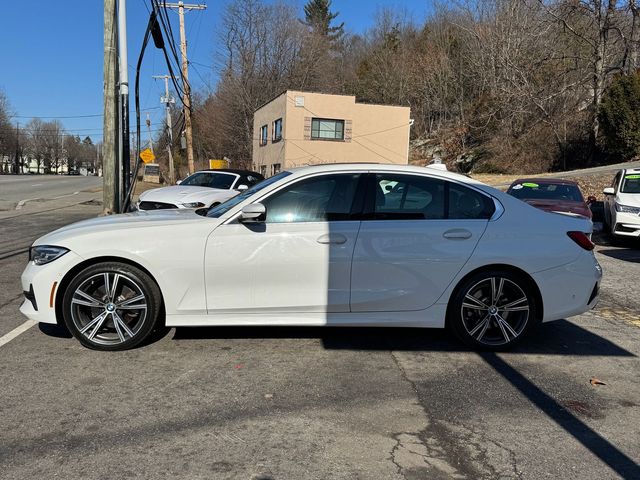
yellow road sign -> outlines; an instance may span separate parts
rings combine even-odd
[[[148,148],[140,152],[140,157],[145,164],[149,163],[154,161],[156,157],[155,156],[151,150],[151,149]]]

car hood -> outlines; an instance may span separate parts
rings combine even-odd
[[[576,214],[591,218],[592,215],[590,210],[586,204],[582,202],[561,200],[543,200],[525,199],[524,201],[529,204],[544,211],[552,212]]]
[[[197,202],[207,203],[208,202],[225,200],[239,193],[234,190],[226,190],[207,187],[187,186],[176,185],[172,186],[149,190],[142,193],[139,197],[139,201],[146,201],[179,204]]]
[[[45,235],[35,241],[33,245],[54,245],[65,246],[68,240],[82,237],[86,235],[99,235],[103,233],[115,234],[125,231],[129,234],[134,230],[143,229],[147,230],[152,228],[176,225],[197,224],[205,222],[213,223],[214,219],[204,218],[191,210],[173,210],[143,211],[99,217],[81,221],[63,227]]]
[[[618,203],[629,206],[640,207],[640,194],[636,193],[628,193],[618,192],[616,200]]]

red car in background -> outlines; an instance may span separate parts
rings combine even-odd
[[[585,200],[577,183],[573,181],[569,180],[549,178],[523,178],[515,181],[508,187],[507,194],[508,194],[524,201],[537,208],[550,212],[564,213],[580,215],[591,219],[593,215],[588,205],[595,200],[595,197],[589,197],[588,201]]]

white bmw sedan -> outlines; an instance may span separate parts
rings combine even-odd
[[[167,210],[153,214],[139,212],[81,221],[46,235],[35,242],[21,280],[26,297],[20,311],[39,322],[64,324],[85,347],[103,350],[122,350],[139,344],[158,325],[171,327],[241,325],[448,327],[465,343],[482,349],[506,349],[522,339],[537,324],[582,313],[596,304],[602,271],[592,252],[590,220],[544,212],[504,193],[463,176],[431,168],[368,164],[310,166],[283,172],[256,185],[201,216],[192,211]]]

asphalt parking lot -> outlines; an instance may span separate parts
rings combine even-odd
[[[441,331],[388,329],[222,328],[174,329],[162,332],[150,344],[124,353],[104,353],[85,350],[61,327],[35,326],[0,347],[0,473],[3,479],[49,478],[322,479],[583,479],[640,478],[640,280],[640,244],[610,242],[608,238],[596,235],[598,259],[604,268],[601,303],[593,312],[541,326],[527,342],[510,353],[495,354],[470,352]],[[26,247],[39,235],[66,223],[96,215],[100,209],[89,197],[0,217],[0,337],[23,324],[19,276],[27,260]],[[593,378],[606,385],[592,385]]]

